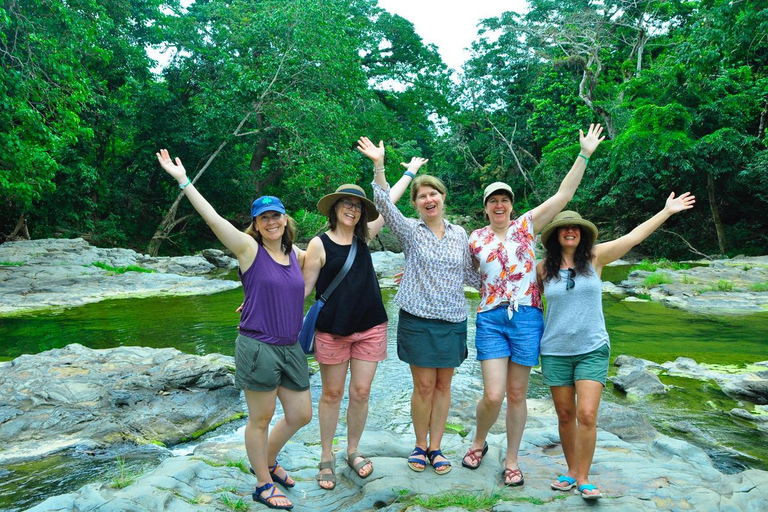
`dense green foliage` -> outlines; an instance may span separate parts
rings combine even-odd
[[[401,174],[397,163],[416,154],[431,158],[428,171],[442,177],[449,188],[448,209],[482,224],[481,187],[501,179],[513,185],[519,212],[537,205],[555,191],[578,153],[578,131],[593,122],[603,123],[609,136],[591,160],[586,177],[570,207],[594,219],[606,237],[621,234],[660,209],[669,191],[692,191],[698,198],[696,209],[676,218],[645,243],[644,252],[670,257],[692,256],[688,245],[707,254],[768,253],[768,221],[764,213],[768,199],[768,2],[625,0],[532,0],[528,13],[508,13],[484,21],[471,58],[456,83],[434,48],[423,43],[410,22],[380,9],[374,0],[198,0],[184,8],[177,0],[5,0],[0,6],[0,239],[10,235],[23,215],[33,237],[83,236],[98,244],[176,253],[216,244],[212,234],[186,201],[175,202],[179,191],[158,166],[154,154],[162,146],[181,158],[202,192],[223,216],[244,227],[251,199],[265,192],[282,197],[306,237],[323,226],[314,206],[318,198],[348,180],[369,187],[370,163],[353,149],[359,135],[386,141],[390,182]],[[162,71],[154,71],[148,46],[172,56]]]

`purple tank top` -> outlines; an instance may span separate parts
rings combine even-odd
[[[295,252],[291,251],[287,267],[275,262],[264,247],[260,246],[254,262],[245,273],[238,271],[243,286],[245,298],[238,331],[243,335],[273,345],[288,345],[296,343],[302,326],[304,294],[304,281]]]

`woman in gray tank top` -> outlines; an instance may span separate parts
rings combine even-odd
[[[568,470],[551,484],[552,489],[566,491],[576,486],[584,499],[597,499],[603,496],[595,485],[589,483],[589,473],[596,445],[596,420],[602,390],[606,379],[610,352],[608,336],[603,319],[600,276],[604,266],[620,258],[650,235],[674,214],[692,208],[696,198],[687,192],[676,198],[674,192],[667,198],[665,207],[661,211],[626,235],[615,240],[595,245],[597,227],[573,211],[563,211],[541,232],[541,239],[546,251],[545,258],[536,266],[539,284],[547,303],[545,328],[541,343],[541,365],[545,384],[549,385],[558,417],[558,428]]]

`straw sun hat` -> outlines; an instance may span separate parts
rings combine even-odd
[[[580,214],[574,211],[563,211],[555,216],[553,220],[541,231],[541,243],[545,246],[550,235],[557,230],[558,227],[575,225],[587,230],[592,233],[593,243],[596,241],[598,232],[596,226],[591,222],[582,218]]]
[[[343,184],[337,188],[335,192],[324,196],[318,201],[317,206],[320,213],[327,217],[330,217],[332,206],[340,199],[346,197],[354,197],[359,198],[366,207],[368,215],[368,222],[372,221],[378,218],[379,214],[373,202],[368,199],[363,189],[357,185],[351,184]]]

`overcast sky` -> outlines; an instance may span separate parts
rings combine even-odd
[[[453,2],[442,0],[378,0],[379,6],[412,22],[416,31],[422,38],[425,43],[431,43],[437,46],[444,62],[450,67],[458,71],[469,56],[468,48],[477,37],[477,25],[481,19],[495,17],[506,11],[526,12],[528,3],[524,0],[461,0]]]
[[[477,25],[481,19],[495,17],[506,11],[522,13],[527,10],[527,0],[460,0],[453,2],[442,0],[378,0],[379,6],[394,14],[398,14],[413,23],[416,31],[425,43],[436,45],[445,63],[456,71],[460,71],[463,64],[469,57],[468,49],[477,36]],[[161,55],[157,50],[148,49],[149,56],[159,61],[156,72],[160,70],[170,58],[170,54]],[[182,0],[182,5],[190,5],[195,0]]]

